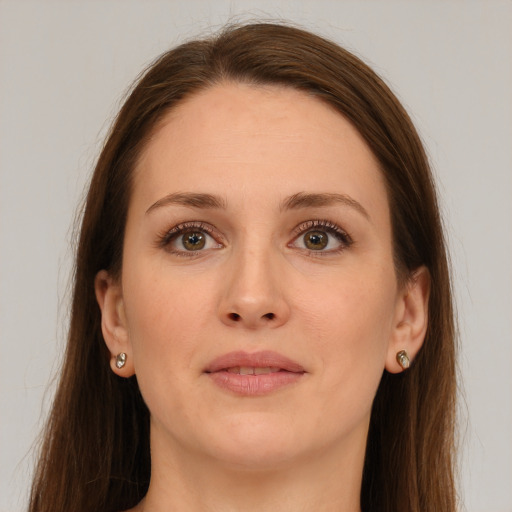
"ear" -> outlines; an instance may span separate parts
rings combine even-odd
[[[95,292],[97,301],[101,311],[101,326],[104,339],[107,346],[111,354],[110,363],[112,371],[118,375],[124,377],[130,377],[135,374],[132,353],[126,321],[122,291],[121,285],[112,278],[107,271],[103,270],[96,275],[95,282]],[[116,367],[116,356],[121,353],[126,353],[126,362],[122,368]]]
[[[404,370],[397,360],[397,353],[403,350],[406,351],[411,363],[419,351],[424,341],[428,324],[428,305],[430,290],[430,275],[427,268],[423,266],[415,271],[403,288],[398,298],[392,336],[389,344],[385,368],[389,373],[398,373]]]

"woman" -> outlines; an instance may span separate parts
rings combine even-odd
[[[383,82],[361,61],[333,43],[301,30],[272,23],[229,28],[211,39],[189,42],[163,55],[145,72],[121,109],[100,156],[89,190],[79,241],[68,348],[32,491],[30,511],[138,511],[183,510],[454,511],[453,440],[455,385],[455,346],[449,274],[434,185],[420,140],[407,114]]]

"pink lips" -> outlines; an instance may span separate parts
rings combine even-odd
[[[226,354],[215,359],[206,367],[205,372],[215,384],[224,389],[239,395],[251,396],[259,396],[267,394],[294,383],[301,379],[305,372],[304,368],[299,364],[273,351],[262,351],[255,353],[247,353],[243,351],[239,351]]]

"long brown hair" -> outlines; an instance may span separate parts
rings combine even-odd
[[[186,43],[162,55],[144,72],[118,114],[96,165],[86,202],[77,252],[70,330],[60,382],[46,430],[31,495],[30,512],[106,511],[115,512],[134,506],[145,496],[150,480],[149,413],[141,397],[135,377],[123,380],[110,370],[108,353],[100,328],[100,313],[94,294],[94,275],[104,268],[118,276],[121,270],[124,228],[130,196],[132,171],[151,133],[165,114],[186,97],[220,82],[231,81],[253,84],[276,84],[302,90],[333,107],[357,128],[378,160],[386,183],[392,220],[395,264],[398,278],[405,280],[422,264],[428,268],[431,278],[428,328],[424,344],[410,370],[398,375],[384,374],[374,401],[368,438],[361,495],[361,510],[387,512],[454,512],[456,504],[453,471],[455,389],[455,342],[450,280],[443,231],[431,172],[421,141],[407,113],[382,80],[358,58],[332,42],[302,30],[283,25],[261,23],[228,28],[211,38]]]

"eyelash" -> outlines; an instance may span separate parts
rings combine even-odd
[[[184,257],[189,257],[197,255],[200,251],[186,251],[176,250],[169,247],[170,243],[179,237],[179,236],[192,231],[199,231],[207,234],[214,239],[222,238],[216,232],[211,225],[198,221],[192,221],[179,224],[169,230],[164,231],[157,235],[157,248],[164,248],[172,254]]]
[[[318,256],[324,256],[339,253],[353,245],[353,241],[349,234],[332,221],[325,219],[317,219],[304,222],[295,227],[293,231],[293,240],[288,244],[289,248],[299,237],[316,228],[320,228],[336,238],[340,243],[340,247],[325,251],[304,249],[309,255]],[[189,257],[197,255],[200,251],[188,251],[176,250],[169,247],[170,244],[181,235],[193,231],[201,231],[207,234],[219,243],[222,238],[212,226],[206,223],[198,221],[192,221],[179,224],[169,230],[164,231],[158,234],[156,244],[158,248],[164,248],[173,254],[184,257]]]
[[[346,231],[330,220],[324,219],[319,219],[315,220],[311,220],[301,223],[293,230],[294,236],[293,240],[289,245],[293,243],[301,236],[303,236],[316,228],[320,228],[324,231],[333,236],[340,242],[340,246],[338,248],[325,251],[319,250],[318,251],[305,249],[309,255],[320,257],[339,253],[352,246],[354,242],[350,235]]]

